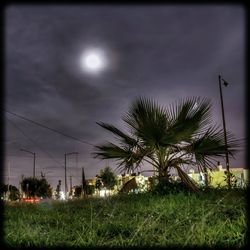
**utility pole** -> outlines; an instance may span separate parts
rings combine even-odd
[[[67,188],[68,190],[67,185],[67,176],[66,163],[66,158],[67,154],[65,154],[65,198],[67,195]]]
[[[65,158],[65,196],[67,199],[67,194],[68,190],[67,185],[67,168],[66,164],[67,158],[68,155],[77,154],[79,153],[77,152],[72,152],[64,154]]]
[[[82,194],[84,195],[84,199],[86,195],[85,189],[86,185],[86,180],[85,176],[84,167],[82,167]]]
[[[220,75],[219,76],[219,86],[220,92],[221,108],[222,114],[223,126],[224,134],[224,138],[226,149],[226,165],[227,175],[227,179],[228,187],[231,188],[230,172],[229,167],[229,159],[227,143],[226,125],[225,121],[224,108],[223,99],[221,83],[223,81],[224,86],[228,86],[226,85],[230,84],[223,79],[222,79]]]
[[[21,180],[19,184],[20,184],[21,196],[23,199],[23,195],[24,191],[21,184],[22,184],[24,177],[23,173],[21,176]]]
[[[8,163],[8,193],[7,191],[8,195],[7,200],[9,200],[10,194],[10,160]]]
[[[25,149],[20,149],[20,151],[24,151],[33,155],[33,178],[35,178],[35,167],[36,157],[36,153],[29,151]]]
[[[72,176],[70,176],[70,195],[72,192]]]

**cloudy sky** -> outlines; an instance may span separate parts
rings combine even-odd
[[[10,183],[17,186],[22,176],[32,176],[33,156],[29,153],[20,151],[21,148],[36,153],[36,173],[39,177],[41,170],[54,188],[60,179],[64,181],[64,153],[79,152],[78,157],[70,154],[67,158],[68,176],[72,176],[73,185],[80,183],[81,167],[85,168],[86,178],[94,177],[108,162],[92,158],[93,146],[110,139],[110,134],[97,125],[96,122],[108,122],[122,128],[121,116],[126,112],[131,102],[138,96],[148,96],[166,106],[181,98],[197,96],[206,97],[212,100],[214,123],[222,125],[218,78],[219,74],[230,83],[228,87],[223,87],[223,93],[227,128],[238,138],[245,138],[245,12],[239,5],[140,5],[136,6],[122,5],[74,5],[9,5],[5,10],[5,110],[20,115],[83,141],[77,141],[31,123],[5,111],[5,176],[10,165]],[[245,155],[244,150],[230,161],[231,167],[245,167]],[[87,60],[86,54],[92,50],[101,55],[90,55]],[[108,163],[115,169],[113,162]]]

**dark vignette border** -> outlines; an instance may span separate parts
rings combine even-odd
[[[249,71],[248,73],[249,65],[249,57],[248,59],[249,51],[249,33],[248,29],[249,25],[249,9],[247,4],[243,1],[158,1],[132,1],[134,2],[126,1],[80,1],[34,1],[9,1],[3,0],[1,6],[1,23],[0,27],[1,35],[0,43],[1,47],[1,80],[0,89],[1,97],[0,99],[1,115],[0,127],[1,131],[1,146],[0,148],[1,152],[0,179],[0,183],[3,183],[3,170],[5,150],[4,146],[5,136],[5,123],[3,109],[5,105],[5,34],[5,9],[10,5],[18,4],[22,5],[29,4],[35,4],[40,5],[45,4],[49,5],[50,4],[54,5],[59,4],[59,5],[63,4],[67,5],[72,4],[97,4],[107,5],[111,4],[113,5],[126,4],[132,5],[155,4],[197,4],[201,5],[204,4],[208,5],[215,4],[220,4],[241,5],[245,10],[245,45],[245,76],[245,114],[246,142],[247,152],[245,160],[246,166],[250,160],[250,154],[248,153],[249,147],[249,110],[250,112],[249,105],[250,105],[248,97],[249,97]],[[4,231],[3,229],[4,221],[3,217],[4,207],[3,203],[0,199],[0,243],[1,249],[43,249],[41,248],[28,247],[26,248],[22,247],[12,248],[6,246],[3,241]],[[247,224],[248,226],[246,235],[247,239],[247,244],[244,249],[249,249],[250,243],[249,237],[250,235],[249,224],[250,226],[250,218],[249,214],[250,208],[250,196],[249,192],[250,188],[248,185],[247,192],[247,213]],[[177,249],[181,247],[170,246],[166,248],[162,247],[155,247],[151,249]],[[47,248],[50,249],[81,249],[79,248],[72,248],[59,247],[55,248]],[[138,247],[130,249],[149,249],[151,248],[141,248]],[[222,246],[217,249],[227,249]],[[106,249],[101,247],[96,247],[96,249]],[[83,249],[94,249],[92,248],[86,247]],[[115,248],[114,247],[111,249],[121,249],[121,248]],[[198,249],[206,249],[204,248],[195,248]],[[123,250],[128,248],[122,248]],[[184,249],[189,249],[185,247]],[[249,166],[246,167],[249,169]]]

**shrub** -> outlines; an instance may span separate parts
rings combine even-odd
[[[187,193],[191,191],[190,190],[182,181],[177,180],[175,181],[160,181],[152,187],[152,188],[151,192],[155,194],[166,195],[164,194],[176,193],[183,192]]]

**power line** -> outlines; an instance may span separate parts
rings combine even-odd
[[[58,161],[48,152],[44,150],[44,149],[28,136],[25,134],[23,130],[19,127],[12,121],[11,121],[7,118],[6,118],[12,125],[22,133],[24,137],[25,137],[30,141],[42,151],[50,157],[48,158],[50,158],[55,162],[62,168],[64,169],[64,166]],[[80,180],[79,176],[78,178],[73,176],[74,178],[78,179],[78,181]],[[72,176],[72,173],[67,169],[67,170]]]
[[[20,115],[3,109],[4,112],[5,110],[5,112],[20,118],[21,119],[25,120],[38,126],[42,127],[59,134],[69,138],[77,141],[81,143],[86,144],[93,146],[95,145],[93,144],[92,144],[86,141],[78,139],[78,138],[68,135],[62,132],[55,129],[51,128],[47,126],[32,120]]]
[[[53,158],[53,156],[49,153],[43,149],[32,139],[25,133],[24,132],[23,130],[12,121],[7,118],[8,121],[18,130],[22,133],[24,137],[28,139],[30,141],[41,150],[46,154],[50,157],[48,158],[50,158],[57,163],[61,164],[60,162]]]

